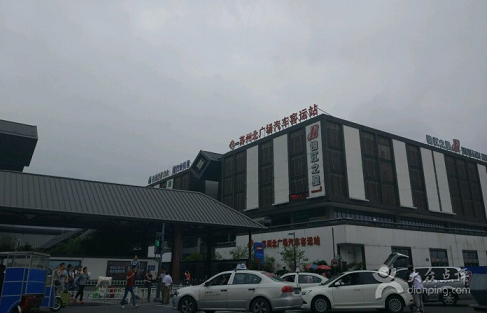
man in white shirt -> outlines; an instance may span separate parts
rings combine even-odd
[[[411,288],[414,301],[416,307],[416,311],[414,312],[424,312],[423,298],[423,290],[424,288],[422,279],[418,272],[414,272],[414,271],[412,266],[408,266],[409,278],[408,282],[413,284]]]
[[[162,300],[163,304],[169,304],[170,292],[172,284],[172,279],[169,273],[169,271],[167,271],[165,276],[163,279],[163,290],[164,288],[163,294],[163,298]]]

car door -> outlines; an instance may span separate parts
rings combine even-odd
[[[252,298],[257,288],[262,281],[261,277],[255,274],[247,272],[236,272],[231,282],[228,287],[228,296],[227,305],[228,309],[239,310],[246,310],[248,303]]]
[[[383,307],[384,303],[385,297],[380,296],[380,299],[377,299],[376,294],[378,289],[382,290],[380,286],[385,282],[379,281],[383,279],[380,276],[376,278],[374,275],[375,272],[366,271],[360,273],[360,279],[362,290],[363,299],[363,303],[365,307],[371,307],[375,306],[379,307]]]
[[[215,310],[227,308],[228,289],[229,285],[228,284],[231,274],[230,272],[217,275],[209,280],[204,284],[199,291],[199,299],[198,303],[199,309],[208,309]]]
[[[342,308],[352,306],[363,305],[363,297],[362,288],[360,284],[359,273],[353,272],[345,275],[335,281],[332,286],[332,291],[333,299],[335,307]]]

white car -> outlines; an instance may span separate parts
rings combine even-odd
[[[385,309],[391,312],[402,312],[403,308],[412,304],[413,298],[409,292],[409,288],[407,282],[399,278],[392,276],[390,268],[399,257],[407,258],[407,256],[393,252],[378,271],[368,270],[362,270],[346,272],[338,274],[331,278],[325,283],[302,291],[305,308],[317,312],[325,312],[331,309]]]
[[[402,312],[403,308],[412,304],[413,299],[408,290],[408,284],[404,280],[387,275],[378,271],[365,270],[341,273],[333,277],[324,284],[306,289],[302,291],[305,308],[317,312],[325,312],[331,309],[385,309],[390,312]]]
[[[295,285],[300,287],[302,291],[306,288],[317,286],[326,282],[329,279],[321,275],[314,273],[310,273],[301,272],[297,273],[288,273],[281,276],[282,279],[288,282],[294,283]]]
[[[200,310],[208,312],[221,311],[236,311],[269,312],[282,311],[294,309],[299,309],[303,306],[303,301],[300,288],[286,282],[275,275],[260,271],[246,270],[234,270],[220,273],[200,285],[187,287],[177,290],[172,300],[173,308],[183,312],[195,312]]]

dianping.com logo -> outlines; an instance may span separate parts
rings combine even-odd
[[[423,279],[423,288],[416,288],[418,289],[409,288],[408,291],[411,294],[415,293],[431,295],[434,294],[448,295],[450,293],[454,293],[458,295],[463,294],[470,294],[470,289],[464,285],[463,287],[459,287],[453,286],[453,284],[462,282],[463,283],[469,283],[471,279],[471,272],[465,269],[460,270],[452,275],[449,268],[445,268],[444,272],[440,279],[436,279],[434,270],[432,268],[428,268],[427,272],[423,275],[419,274]],[[394,268],[390,269],[387,265],[382,265],[377,272],[372,276],[380,283],[376,290],[375,295],[375,299],[381,299],[383,290],[388,287],[394,288],[398,294],[405,292],[400,283],[394,280],[398,269]],[[431,287],[430,283],[436,283],[438,287]]]
[[[404,292],[404,290],[400,284],[396,281],[393,281],[396,274],[396,268],[390,269],[387,265],[382,265],[377,272],[373,274],[374,278],[380,283],[375,292],[375,299],[382,299],[382,293],[386,288],[390,287],[396,290],[397,293],[400,294]]]
[[[470,288],[463,287],[451,288],[444,287],[442,288],[436,288],[438,287],[433,288],[429,287],[431,288],[409,288],[408,291],[410,294],[427,295],[434,295],[432,294],[441,295],[447,295],[455,293],[455,294],[459,295],[466,294],[470,294]]]

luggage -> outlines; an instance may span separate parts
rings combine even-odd
[[[60,296],[62,301],[63,306],[69,305],[68,304],[70,299],[69,292],[61,292]]]

